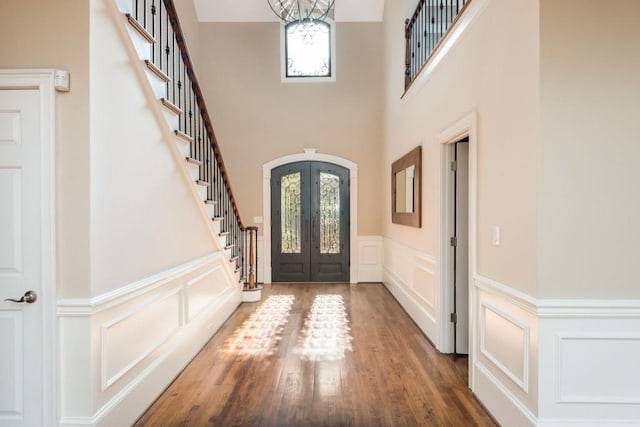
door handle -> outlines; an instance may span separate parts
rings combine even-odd
[[[37,299],[37,294],[33,291],[27,291],[19,300],[13,299],[5,299],[5,301],[9,301],[17,303],[26,303],[30,304],[34,303]]]

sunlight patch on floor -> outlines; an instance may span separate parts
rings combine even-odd
[[[332,361],[344,359],[346,351],[352,350],[350,329],[343,298],[339,295],[319,295],[315,297],[309,313],[305,319],[296,350],[303,360],[320,361]]]
[[[234,333],[232,337],[225,343],[223,351],[228,354],[238,355],[259,356],[267,356],[275,354],[279,343],[282,338],[282,332],[288,320],[295,297],[292,295],[272,295],[263,303],[256,310]]]

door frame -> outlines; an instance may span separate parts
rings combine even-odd
[[[439,319],[439,350],[444,353],[452,353],[454,349],[453,334],[453,328],[450,318],[454,305],[453,295],[450,285],[452,281],[452,273],[451,268],[453,257],[450,248],[450,239],[454,230],[453,217],[453,180],[450,165],[453,160],[453,145],[464,137],[469,137],[469,198],[468,202],[469,228],[469,320],[468,328],[470,340],[469,345],[469,386],[473,391],[475,382],[473,366],[477,357],[476,316],[477,296],[474,291],[473,281],[477,275],[477,114],[472,112],[441,132],[437,137],[441,152],[440,203],[439,213],[440,217],[439,237],[440,247],[440,296],[439,300],[441,309]]]
[[[45,423],[57,425],[57,391],[58,333],[56,313],[56,252],[55,181],[55,108],[54,69],[0,69],[0,89],[26,89],[37,90],[40,96],[41,144],[41,236],[42,241],[41,254],[42,294],[42,315],[43,373],[42,383],[43,389],[43,414]]]
[[[271,255],[271,170],[279,166],[300,161],[318,161],[330,163],[349,169],[350,173],[349,181],[350,213],[350,283],[358,283],[357,220],[358,176],[358,165],[350,160],[328,154],[318,153],[316,148],[306,148],[303,153],[292,154],[271,160],[263,165],[263,246],[263,271],[264,283],[271,283],[272,276]]]

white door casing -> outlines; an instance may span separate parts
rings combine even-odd
[[[453,225],[451,220],[453,206],[452,193],[453,180],[450,168],[450,163],[453,159],[453,151],[450,146],[465,137],[469,137],[468,148],[468,240],[469,298],[468,329],[470,334],[469,343],[469,366],[472,367],[477,359],[477,341],[475,323],[478,315],[474,311],[477,296],[472,292],[472,284],[477,274],[477,142],[477,116],[476,112],[471,112],[445,129],[437,136],[437,140],[441,145],[440,207],[439,211],[440,273],[440,305],[438,347],[441,352],[450,353],[454,351],[453,328],[449,316],[453,309],[453,296],[448,287],[452,282],[450,266],[452,265],[450,239],[452,235]],[[475,374],[473,369],[469,369],[469,386],[473,391],[475,386]]]
[[[55,301],[53,211],[53,71],[0,71],[0,343],[0,424],[4,426],[18,426],[23,427],[55,425],[55,347],[54,343],[55,327],[54,305]],[[19,299],[28,291],[34,291],[39,298],[32,304],[4,301],[9,298]]]

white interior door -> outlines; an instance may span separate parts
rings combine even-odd
[[[47,424],[44,419],[43,373],[43,304],[39,299],[30,303],[5,301],[8,297],[18,300],[29,291],[42,295],[41,240],[42,152],[41,143],[40,92],[36,90],[14,90],[0,89],[0,425],[7,427],[41,426]]]
[[[465,142],[459,142],[455,144],[456,158],[455,201],[455,234],[456,238],[455,257],[455,310],[457,319],[455,325],[455,353],[460,354],[468,354],[469,348],[469,232],[469,144]]]

